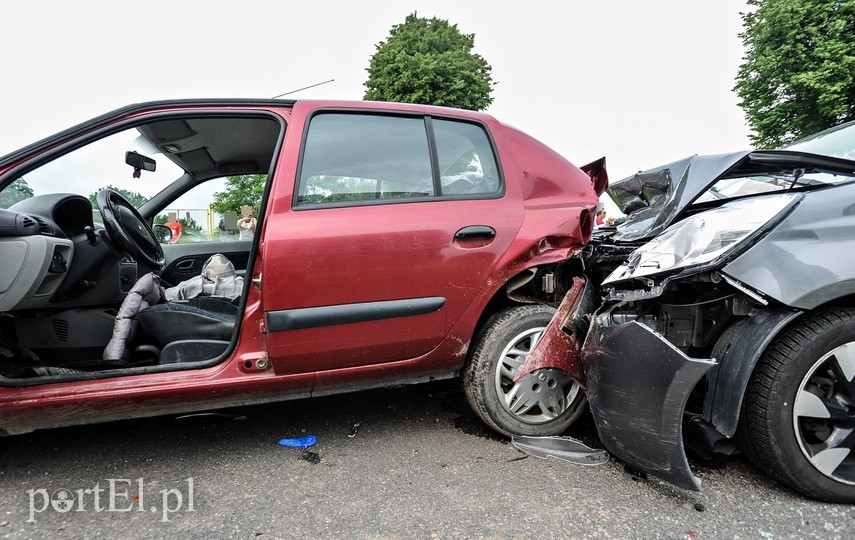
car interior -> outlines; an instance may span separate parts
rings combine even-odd
[[[256,174],[265,182],[285,129],[281,120],[268,114],[244,112],[209,114],[187,112],[122,123],[91,133],[85,141],[68,141],[7,172],[0,180],[0,292],[0,384],[15,385],[199,367],[222,361],[233,343],[247,285],[241,277],[251,263],[253,241],[238,239],[222,226],[223,215],[211,209],[212,197],[229,189],[225,178]],[[221,188],[207,190],[208,199],[190,203],[201,210],[181,216],[188,231],[184,242],[172,244],[151,229],[160,215],[195,192],[205,193],[208,183]],[[207,285],[227,275],[233,280],[229,295]],[[125,338],[120,349],[107,347],[117,336]],[[178,299],[164,293],[185,286]]]

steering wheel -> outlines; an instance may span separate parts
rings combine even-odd
[[[159,242],[152,229],[130,202],[117,192],[105,187],[96,194],[96,201],[106,230],[110,240],[118,249],[127,253],[146,266],[156,271],[162,269],[164,262],[164,254]]]

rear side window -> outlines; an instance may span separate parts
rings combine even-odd
[[[307,134],[303,152],[296,201],[296,205],[339,205],[393,202],[408,199],[434,200],[444,198],[498,196],[501,192],[501,181],[495,156],[487,134],[480,125],[452,120],[384,115],[336,113],[320,113],[312,118]],[[436,170],[432,166],[431,153],[436,153]]]
[[[496,160],[488,138],[482,127],[474,124],[454,121],[434,119],[433,124],[439,163],[442,194],[448,196],[463,194],[496,193],[501,187]]]

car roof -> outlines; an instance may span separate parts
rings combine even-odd
[[[5,166],[37,150],[51,146],[60,140],[84,133],[112,120],[137,114],[154,109],[217,107],[222,106],[294,107],[298,103],[308,105],[314,108],[331,108],[394,111],[453,116],[478,120],[493,120],[492,116],[480,112],[429,105],[392,102],[379,102],[352,100],[313,100],[234,98],[196,98],[153,101],[136,103],[103,114],[69,128],[0,157],[0,167]]]

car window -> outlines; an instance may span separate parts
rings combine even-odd
[[[434,195],[430,155],[424,120],[417,118],[356,114],[322,113],[312,118],[306,138],[301,167],[297,204],[330,203],[423,197]]]
[[[855,176],[815,171],[804,172],[800,170],[800,176],[796,177],[791,173],[767,174],[722,179],[718,181],[696,200],[695,203],[701,203],[734,198],[768,192],[780,191],[792,189],[797,190],[827,185],[833,185],[855,181]]]
[[[449,197],[499,193],[502,186],[496,157],[490,140],[484,128],[474,123],[432,118],[428,123],[424,118],[400,117],[385,115],[337,113],[321,113],[313,117],[310,123],[303,153],[296,205],[366,202],[380,203],[403,199]],[[428,134],[433,129],[438,170],[435,176],[431,164],[431,151]],[[439,193],[434,182],[434,176],[439,177]]]
[[[261,199],[268,175],[252,174],[211,179],[195,186],[170,203],[153,218],[153,226],[163,225],[170,231],[158,230],[158,237],[162,243],[185,243],[216,242],[238,240],[252,240],[255,233]]]
[[[491,145],[483,128],[474,124],[448,120],[434,119],[432,123],[436,142],[440,172],[442,195],[447,196],[476,193],[497,193],[501,187],[497,164]]]
[[[799,190],[822,186],[846,183],[855,181],[855,175],[819,171],[808,168],[796,168],[791,170],[773,174],[762,174],[725,178],[718,181],[696,200],[695,203],[702,203],[788,189]],[[855,160],[855,122],[850,122],[801,139],[781,149]]]
[[[18,202],[35,196],[52,193],[72,193],[90,198],[94,202],[95,195],[101,188],[110,187],[121,194],[137,207],[143,204],[182,174],[183,170],[161,154],[158,150],[142,138],[137,129],[128,129],[98,140],[60,156],[26,173],[0,191],[0,208],[6,208]],[[134,177],[134,169],[125,164],[126,151],[133,151],[155,159],[156,171],[142,171],[139,177]]]
[[[852,160],[855,160],[855,122],[850,122],[839,126],[829,129],[796,142],[784,148],[784,149],[818,154]]]

